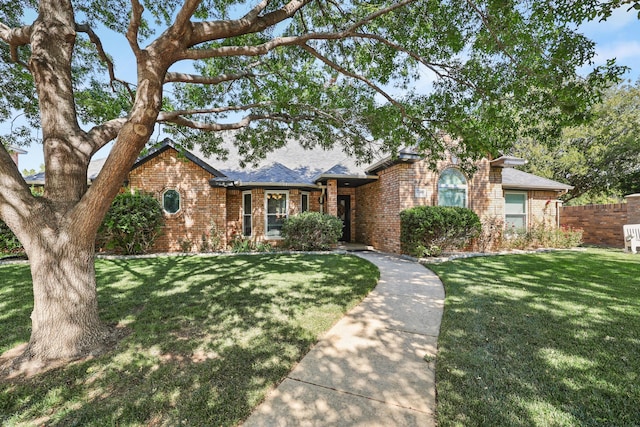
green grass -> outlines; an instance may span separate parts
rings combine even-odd
[[[640,256],[616,251],[591,249],[583,252],[568,251],[529,255],[515,255],[467,259],[431,266],[444,282],[447,296],[439,340],[439,351],[436,364],[437,392],[437,417],[439,426],[640,426]]]
[[[375,286],[378,276],[377,267],[357,257],[334,255],[257,255],[210,257],[167,257],[150,259],[98,260],[96,264],[101,315],[105,322],[125,327],[129,333],[112,351],[98,358],[80,362],[28,379],[0,380],[0,425],[100,426],[187,425],[235,425],[248,416],[270,388],[280,381],[323,333]],[[0,265],[0,353],[29,339],[32,293],[27,265]]]

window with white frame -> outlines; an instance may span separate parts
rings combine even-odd
[[[174,189],[168,189],[163,192],[162,197],[162,206],[164,211],[169,214],[173,214],[177,213],[180,209],[181,205],[181,200],[179,192]]]
[[[279,238],[281,234],[281,229],[284,222],[288,215],[288,191],[267,191],[265,194],[265,211],[266,215],[265,222],[265,234],[267,238]]]
[[[242,228],[244,236],[252,236],[252,198],[251,191],[246,191],[242,193],[243,195],[243,214],[242,218],[243,218]]]
[[[527,229],[527,192],[505,192],[505,229],[508,231],[521,231]]]
[[[441,172],[438,182],[438,206],[448,206],[467,207],[467,194],[468,190],[467,181],[463,174],[456,168],[447,168]]]
[[[302,192],[301,194],[301,198],[300,213],[309,211],[309,193],[307,192]]]

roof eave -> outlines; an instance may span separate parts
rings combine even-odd
[[[313,183],[287,182],[272,182],[248,181],[216,180],[216,178],[209,180],[211,186],[220,187],[226,187],[245,188],[249,187],[262,188],[302,188],[317,189],[320,187]]]
[[[370,175],[379,171],[387,168],[399,163],[415,163],[423,159],[419,154],[413,153],[408,153],[404,152],[395,157],[387,157],[377,162],[369,167],[370,168],[365,169],[365,174]]]
[[[573,189],[575,187],[571,186],[560,187],[552,186],[536,186],[524,185],[512,184],[504,185],[503,183],[502,188],[505,190],[516,190],[549,191],[566,192]]]

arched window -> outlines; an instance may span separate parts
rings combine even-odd
[[[177,213],[180,209],[181,202],[180,195],[177,191],[173,189],[169,189],[164,192],[162,198],[162,204],[163,208],[166,213],[173,214]]]
[[[446,168],[440,175],[438,182],[438,206],[448,206],[467,207],[467,192],[468,188],[466,179],[462,173],[456,168]]]

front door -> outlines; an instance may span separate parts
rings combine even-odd
[[[340,240],[346,242],[351,242],[351,215],[350,200],[350,196],[346,195],[341,195],[337,197],[338,207],[338,216],[343,222],[343,229],[342,236]]]

